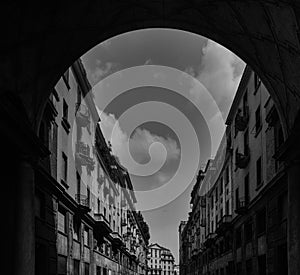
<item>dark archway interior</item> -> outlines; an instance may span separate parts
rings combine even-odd
[[[42,111],[41,107],[59,77],[69,65],[87,51],[102,41],[121,33],[144,28],[154,27],[175,28],[200,34],[214,40],[223,45],[238,55],[259,74],[276,102],[284,128],[285,135],[292,126],[299,103],[299,86],[300,48],[298,36],[298,28],[299,8],[297,2],[267,1],[200,1],[188,2],[181,0],[175,1],[144,1],[137,3],[133,1],[108,1],[73,3],[68,2],[57,4],[49,2],[45,5],[28,5],[16,8],[12,5],[2,8],[6,11],[7,21],[11,23],[4,33],[6,38],[2,46],[2,79],[3,90],[12,91],[20,97],[28,112],[29,118],[37,127],[37,119]]]
[[[26,175],[27,179],[20,179],[14,174],[12,166],[18,167],[26,159],[33,163],[41,156],[47,153],[37,138],[39,122],[45,102],[62,73],[77,59],[97,44],[121,33],[144,28],[174,28],[200,34],[221,44],[239,56],[257,72],[267,87],[277,107],[283,127],[285,138],[290,140],[285,145],[286,159],[297,166],[289,171],[289,258],[290,274],[299,274],[300,237],[299,228],[300,223],[299,198],[299,121],[300,99],[300,46],[299,35],[300,1],[261,0],[237,0],[233,1],[211,0],[188,1],[184,0],[147,0],[137,1],[103,0],[101,1],[45,1],[37,3],[17,2],[1,3],[1,26],[2,38],[0,58],[0,99],[2,143],[14,147],[14,151],[9,151],[6,165],[2,167],[5,182],[19,182],[15,185],[7,185],[4,191],[6,198],[18,193],[8,205],[2,200],[2,209],[9,209],[2,219],[8,220],[6,241],[3,246],[11,256],[9,263],[10,268],[17,267],[13,274],[30,274],[32,263],[32,251],[25,249],[22,244],[35,244],[33,239],[24,240],[23,232],[34,230],[34,223],[28,224],[25,229],[17,226],[20,222],[19,218],[26,219],[27,211],[22,217],[16,216],[15,205],[28,206],[32,203],[33,190],[22,188],[24,182],[30,186],[32,180],[31,175]],[[27,266],[25,271],[20,271],[19,261]],[[17,249],[13,250],[9,239],[13,239]]]

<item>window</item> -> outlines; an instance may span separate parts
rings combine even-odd
[[[261,157],[259,157],[256,162],[256,183],[257,187],[261,186],[262,182],[262,164]]]
[[[67,121],[68,121],[68,105],[64,99],[63,101],[63,119]]]
[[[84,265],[84,275],[89,275],[89,265],[90,264],[86,263]]]
[[[79,173],[77,172],[76,173],[77,190],[77,193],[78,195],[81,194],[81,177]]]
[[[287,197],[287,193],[285,193],[281,195],[278,200],[278,219],[279,223],[287,219],[288,206]]]
[[[248,128],[244,133],[244,154],[245,156],[249,154],[249,133]]]
[[[246,262],[246,275],[252,275],[253,274],[252,271],[252,259],[248,259]]]
[[[246,116],[248,111],[248,91],[246,90],[243,97],[243,115]]]
[[[61,171],[62,169],[61,174],[62,179],[66,185],[67,183],[68,167],[68,158],[64,152],[62,152],[62,162]]]
[[[265,233],[266,229],[266,209],[264,208],[260,210],[256,213],[256,220],[257,234],[259,235]]]
[[[218,199],[218,188],[216,185],[215,194],[215,200],[217,203]]]
[[[241,247],[242,239],[242,232],[241,228],[238,228],[236,231],[236,248],[237,248]]]
[[[77,240],[78,241],[79,241],[80,231],[80,223],[78,219],[74,217],[73,224],[73,239]]]
[[[247,205],[250,201],[249,183],[249,174],[247,174],[244,179],[244,192],[245,202]]]
[[[252,241],[252,233],[253,235],[252,228],[252,223],[251,221],[247,221],[244,226],[245,236],[245,243],[248,243]]]
[[[45,217],[45,199],[44,194],[40,193],[42,192],[37,191],[35,194],[35,216],[41,218],[39,219],[44,219]]]
[[[85,246],[89,246],[89,231],[88,227],[85,226],[84,231],[84,244]]]
[[[58,232],[59,231],[63,233],[66,233],[66,213],[64,209],[59,209],[58,212],[57,217],[58,221],[57,219]]]
[[[260,78],[259,77],[255,72],[254,74],[254,82],[255,94],[257,90],[257,89],[259,86],[261,82]]]
[[[74,275],[80,275],[80,261],[75,259],[74,258],[73,263]]]
[[[239,205],[239,188],[236,188],[235,193],[235,199],[236,209],[238,209]]]
[[[229,166],[227,166],[225,172],[225,187],[229,182]]]
[[[98,197],[97,202],[97,213],[101,213],[100,208],[100,200]]]
[[[223,191],[223,178],[221,178],[220,181],[220,197],[222,195]]]
[[[266,275],[266,255],[264,254],[265,255],[258,256],[258,275]]]
[[[67,273],[67,257],[60,255],[58,255],[57,269],[57,273],[60,275],[66,275]]]
[[[260,131],[262,126],[261,122],[262,124],[261,119],[261,110],[260,105],[259,105],[256,110],[255,115],[255,123],[256,121],[255,128],[255,133],[256,131],[255,135],[257,135]]]
[[[230,214],[229,211],[229,200],[227,200],[225,206],[225,215],[229,215]]]
[[[63,79],[66,85],[68,90],[70,89],[69,80],[69,68],[63,75]]]

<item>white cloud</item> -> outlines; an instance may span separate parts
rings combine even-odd
[[[93,71],[89,71],[90,80],[94,86],[94,84],[95,84],[110,74],[115,71],[119,68],[119,64],[117,63],[111,62],[107,62],[103,63],[101,60],[97,59],[96,62],[96,66],[94,70]]]
[[[152,65],[153,63],[151,59],[150,58],[146,60],[144,64],[145,65]]]
[[[213,41],[209,40],[206,46],[202,49],[203,55],[201,63],[197,71],[191,67],[186,69],[185,71],[200,81],[211,94],[216,101],[224,117],[226,116],[229,108],[232,101],[241,78],[245,63],[233,53],[227,49]],[[197,99],[201,98],[201,90],[190,89],[191,98],[198,100]]]
[[[131,136],[129,141],[130,151],[136,161],[140,163],[147,163],[149,160],[149,148],[152,143],[158,142],[162,144],[166,150],[167,154],[166,161],[180,158],[180,149],[179,149],[176,141],[170,138],[165,138],[161,136],[155,135],[145,129],[137,128]],[[103,112],[99,112],[101,119],[100,125],[104,136],[106,140],[111,142],[113,154],[119,157],[121,163],[127,163],[128,155],[127,156],[128,148],[127,150],[128,142],[128,135],[121,128],[118,122],[113,114],[107,114]],[[152,159],[160,159],[162,152],[154,150],[154,155],[152,155]]]

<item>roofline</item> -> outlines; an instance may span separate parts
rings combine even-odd
[[[243,95],[246,87],[248,85],[248,81],[253,71],[248,64],[246,66],[243,72],[242,77],[241,79],[235,95],[229,112],[225,123],[227,125],[231,125],[235,114],[238,106]]]

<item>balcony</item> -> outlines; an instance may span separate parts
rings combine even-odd
[[[236,209],[235,208],[235,213],[239,215],[244,215],[247,211],[248,200],[244,198],[239,198],[237,202]]]
[[[220,234],[224,233],[224,232],[230,228],[231,228],[232,216],[230,215],[225,215],[218,221],[217,226],[217,233]]]
[[[80,212],[87,213],[90,211],[91,211],[90,205],[90,201],[88,196],[80,194],[76,194],[75,197],[75,199],[78,205],[78,207],[80,211]]]
[[[111,239],[112,237],[113,244],[115,244],[115,245],[120,247],[121,246],[123,245],[123,240],[121,236],[118,232],[112,232],[111,234],[110,232]]]
[[[249,108],[247,107],[246,106],[243,113],[241,109],[238,109],[238,112],[235,118],[235,127],[237,131],[244,131],[246,128],[248,124],[249,118]]]
[[[93,170],[95,165],[95,161],[90,157],[90,147],[82,142],[78,142],[76,145],[76,164],[80,166],[86,166],[89,170]]]
[[[94,216],[95,222],[97,229],[101,233],[106,236],[108,236],[112,231],[112,230],[108,221],[104,216],[102,213],[95,213]]]
[[[81,127],[87,127],[90,123],[90,116],[89,112],[88,107],[82,104],[78,104],[77,102],[76,107],[76,120],[77,124]]]
[[[215,233],[209,233],[206,237],[206,239],[204,243],[205,247],[208,248],[214,243],[215,239],[217,236],[217,234]]]
[[[245,154],[244,154],[237,152],[236,153],[236,167],[242,169],[246,168],[249,162],[250,158],[250,153],[248,149],[247,151],[246,149]]]

